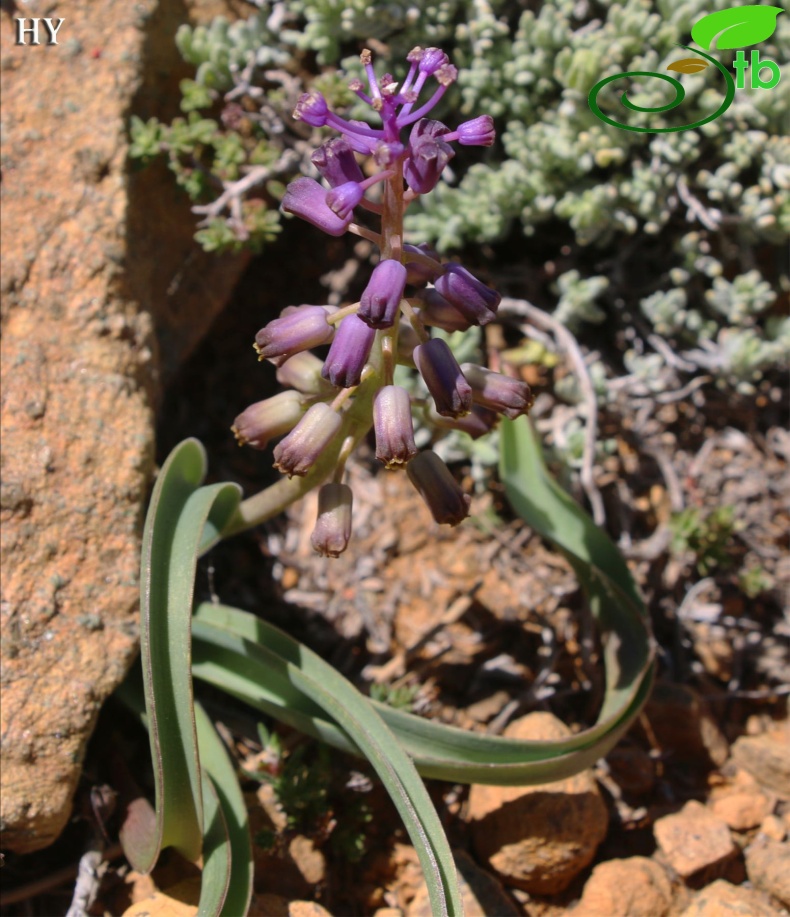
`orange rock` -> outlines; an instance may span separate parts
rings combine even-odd
[[[761,785],[772,791],[785,800],[790,800],[790,721],[764,734],[753,736],[741,736],[733,745],[732,756],[736,763],[751,774]]]
[[[759,838],[745,850],[747,875],[754,886],[782,902],[785,906],[790,907],[790,845],[762,838]]]
[[[579,904],[569,913],[574,917],[663,917],[668,911],[672,902],[672,890],[669,878],[663,868],[653,860],[638,856],[625,859],[617,859],[604,862],[596,866],[586,883]]]
[[[727,825],[723,820],[714,814],[700,802],[690,800],[680,812],[660,818],[654,825],[654,834],[661,852],[669,864],[680,876],[687,878],[706,869],[716,868],[736,855],[737,850]]]
[[[758,790],[733,792],[715,799],[711,804],[711,810],[732,829],[738,831],[745,831],[758,826],[773,808],[773,804],[767,795]]]
[[[591,772],[587,771],[570,778],[539,786],[521,787],[500,787],[473,785],[470,792],[468,813],[476,852],[507,884],[538,894],[553,894],[566,888],[575,876],[590,863],[608,828],[608,813]],[[506,736],[523,739],[558,739],[570,734],[566,726],[549,713],[532,713],[512,723],[505,731]]]
[[[721,878],[698,892],[690,906],[683,911],[680,917],[781,917],[781,912],[772,907],[766,898],[758,892],[739,886],[735,886]]]

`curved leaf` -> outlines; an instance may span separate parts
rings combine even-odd
[[[173,846],[193,862],[200,856],[203,821],[203,800],[192,692],[190,627],[197,553],[204,525],[221,529],[235,511],[239,501],[239,490],[234,484],[220,484],[200,489],[207,468],[204,450],[196,440],[187,440],[171,453],[157,478],[144,530],[141,566],[141,658],[155,781],[157,831],[150,846],[129,851],[132,863],[139,871],[150,872],[162,847]]]
[[[780,7],[757,5],[749,5],[726,9],[706,15],[691,28],[692,39],[701,47],[710,51],[714,44],[716,50],[743,48],[767,40],[775,32],[777,16],[783,11]]]

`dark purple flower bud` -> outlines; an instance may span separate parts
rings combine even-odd
[[[322,371],[322,376],[337,387],[346,388],[359,384],[363,368],[367,362],[376,332],[354,313],[343,318],[336,332]]]
[[[460,265],[452,263],[444,266],[444,273],[435,283],[436,290],[473,324],[485,325],[494,319],[501,297],[496,291],[486,286]]]
[[[490,115],[483,115],[462,123],[457,128],[458,142],[465,146],[492,146],[496,136],[493,119]]]
[[[326,196],[326,202],[331,210],[344,220],[352,218],[354,209],[360,202],[364,196],[364,191],[357,182],[347,182],[332,189]]]
[[[320,487],[318,495],[318,514],[316,524],[311,537],[311,543],[315,551],[322,556],[337,557],[346,550],[351,536],[353,493],[350,486],[337,482],[329,482]]]
[[[416,298],[419,304],[419,311],[420,317],[424,324],[437,327],[449,332],[461,330],[467,330],[470,326],[470,322],[435,289],[426,289],[418,292]]]
[[[370,279],[361,297],[358,317],[373,329],[385,329],[392,326],[398,314],[406,283],[406,268],[400,262],[393,259],[387,259],[380,262],[374,269]]]
[[[428,389],[434,400],[438,413],[444,416],[460,417],[470,413],[472,406],[472,390],[465,378],[452,352],[446,342],[438,338],[434,338],[414,348],[413,356],[415,364],[423,378]]]
[[[377,394],[374,403],[374,425],[376,445],[376,456],[388,469],[407,463],[418,451],[415,445],[410,400],[408,392],[402,386],[388,385],[381,388]]]
[[[323,453],[340,430],[342,425],[342,418],[327,403],[320,402],[311,406],[291,432],[274,448],[275,468],[291,477],[295,475],[305,476],[319,456]]]
[[[282,316],[270,322],[256,334],[254,346],[259,355],[259,360],[288,357],[299,352],[326,343],[332,339],[334,332],[333,326],[327,321],[327,312],[323,307],[305,305],[285,310]]]
[[[431,47],[423,50],[418,65],[420,72],[432,75],[441,68],[449,64],[449,56],[439,48]]]
[[[231,428],[240,445],[249,445],[257,449],[265,449],[270,440],[284,435],[293,429],[304,414],[305,409],[301,395],[296,391],[283,391],[274,396],[251,405],[236,418]]]
[[[304,121],[308,124],[314,127],[320,127],[326,124],[329,112],[328,106],[326,101],[322,94],[315,90],[302,94],[297,102],[293,115],[295,119]]]
[[[343,219],[330,209],[326,202],[327,192],[319,183],[312,179],[305,177],[300,177],[289,183],[282,201],[282,209],[303,219],[330,235],[338,237],[345,233],[352,218]]]
[[[428,419],[434,426],[445,429],[455,429],[466,433],[476,440],[491,431],[499,421],[499,415],[475,403],[470,413],[464,417],[454,419],[440,416],[433,408],[428,411]]]
[[[474,402],[502,414],[512,420],[523,414],[527,414],[534,403],[534,397],[527,383],[472,363],[464,363],[461,368],[467,380],[472,387],[472,395]]]
[[[404,168],[404,177],[410,188],[417,194],[429,193],[436,185],[446,165],[455,154],[451,146],[441,139],[441,135],[448,132],[448,128],[440,122],[428,119],[422,119],[415,124],[411,133]]]
[[[280,385],[290,387],[304,394],[318,394],[328,396],[334,392],[332,386],[322,378],[321,373],[323,366],[323,361],[308,351],[303,351],[290,357],[277,369],[276,378]]]
[[[336,137],[323,144],[312,153],[311,160],[323,178],[334,188],[349,182],[360,182],[364,180],[364,176],[351,147],[344,137]]]
[[[435,521],[440,524],[457,525],[467,517],[471,500],[469,496],[462,491],[446,465],[433,451],[428,450],[420,453],[411,460],[407,466],[407,475],[426,503]]]
[[[418,245],[404,244],[403,249],[405,262],[407,270],[407,283],[414,286],[424,285],[428,282],[432,282],[441,274],[442,268],[437,252],[424,242]],[[415,254],[423,256],[418,260],[410,260],[410,254]],[[429,261],[433,261],[435,266],[431,266]]]

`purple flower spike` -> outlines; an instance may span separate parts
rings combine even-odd
[[[528,384],[513,378],[472,363],[464,363],[461,368],[472,388],[472,395],[474,402],[502,414],[512,420],[523,414],[527,414],[534,403],[534,397]]]
[[[448,133],[448,128],[440,122],[428,119],[421,119],[414,127],[411,133],[404,169],[404,177],[410,188],[417,194],[429,193],[437,184],[442,172],[454,154],[452,147],[440,138],[442,134]]]
[[[337,557],[346,550],[351,536],[353,495],[351,488],[347,485],[336,482],[325,483],[320,489],[318,496],[318,515],[315,527],[311,537],[311,543],[315,551],[322,556]]]
[[[472,388],[466,380],[452,352],[446,342],[438,338],[434,338],[414,348],[413,356],[415,364],[434,400],[438,414],[449,417],[461,417],[468,414],[472,407]]]
[[[494,320],[501,297],[496,291],[486,286],[460,265],[451,263],[445,266],[443,275],[434,283],[439,293],[474,325],[484,325]]]
[[[250,406],[237,417],[231,429],[240,445],[249,445],[257,449],[265,449],[270,440],[282,436],[291,431],[301,418],[305,410],[301,395],[295,391],[285,391]]]
[[[346,388],[359,384],[362,371],[368,359],[376,332],[354,313],[343,318],[338,328],[324,364],[322,376],[336,386]]]
[[[354,208],[358,206],[364,196],[364,191],[358,183],[351,181],[333,188],[326,196],[326,203],[332,211],[344,220],[352,218]]]
[[[287,187],[282,203],[283,211],[291,213],[305,220],[330,235],[338,237],[345,233],[351,220],[350,216],[344,220],[330,209],[326,202],[327,192],[319,183],[312,179],[305,177],[300,177],[291,182]]]
[[[411,481],[426,503],[435,521],[440,524],[457,525],[467,517],[471,500],[469,496],[462,491],[446,465],[433,451],[428,450],[420,453],[411,460],[407,466],[407,472]]]
[[[415,446],[410,400],[408,392],[400,386],[389,385],[384,387],[377,393],[374,403],[374,425],[376,445],[376,457],[389,469],[406,463],[419,452]]]
[[[462,123],[457,127],[458,142],[465,146],[492,146],[496,136],[493,119],[490,115],[483,115]]]
[[[449,332],[469,329],[471,323],[435,289],[426,289],[419,292],[416,297],[420,310],[420,318],[424,324],[437,327]]]
[[[349,143],[341,136],[328,141],[315,150],[311,157],[312,162],[318,171],[331,187],[335,188],[348,182],[360,182],[364,180],[364,175]]]
[[[306,475],[319,456],[324,452],[341,428],[343,419],[326,403],[320,402],[311,406],[296,426],[274,449],[275,468],[291,477]]]
[[[386,329],[393,325],[397,316],[405,288],[407,272],[403,264],[393,259],[387,259],[380,262],[374,269],[369,282],[361,297],[358,317],[373,329]]]
[[[319,127],[324,126],[327,122],[329,111],[327,103],[322,94],[315,90],[313,90],[300,96],[293,113],[293,117],[298,120],[302,120],[314,127]]]
[[[323,307],[306,305],[287,310],[281,317],[270,322],[256,334],[254,346],[259,355],[259,360],[285,358],[328,342],[332,339],[334,332],[333,326],[327,321],[327,312]]]

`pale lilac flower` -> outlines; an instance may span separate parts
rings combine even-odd
[[[376,446],[376,456],[388,469],[405,464],[418,452],[415,443],[409,394],[404,388],[394,385],[387,385],[380,389],[374,401],[374,426]]]
[[[502,414],[510,419],[515,419],[519,416],[527,414],[534,403],[534,398],[528,384],[524,382],[472,363],[464,363],[461,368],[472,389],[472,396],[475,403]]]
[[[261,450],[266,448],[270,440],[284,435],[293,429],[305,412],[305,405],[302,397],[298,391],[285,391],[251,405],[237,416],[231,429],[240,445],[248,445]]]
[[[315,551],[322,556],[337,557],[346,550],[351,536],[353,495],[350,486],[337,482],[330,482],[321,486],[318,495],[318,515],[314,530],[311,536],[311,543]]]
[[[403,264],[392,259],[384,259],[374,269],[370,279],[360,299],[359,318],[373,329],[384,329],[392,327],[397,316],[406,283],[407,271]]]
[[[327,321],[327,311],[321,306],[302,305],[304,306],[287,308],[280,317],[270,322],[256,334],[255,347],[260,360],[288,357],[303,350],[307,350],[328,342],[332,339],[334,332],[333,326]]]
[[[295,475],[305,476],[319,456],[324,452],[341,429],[343,419],[326,403],[320,402],[311,406],[291,432],[274,448],[275,468],[291,477]]]

